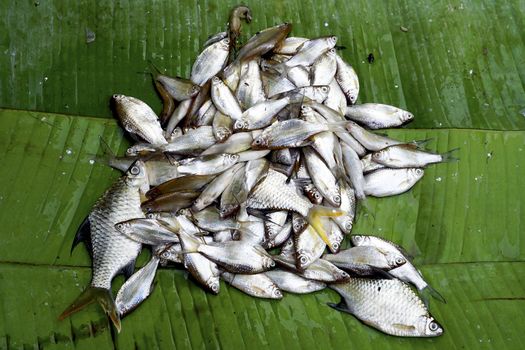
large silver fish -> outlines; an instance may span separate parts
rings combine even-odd
[[[330,306],[340,311],[350,313],[366,324],[388,334],[409,337],[434,337],[443,334],[443,329],[429,313],[421,299],[414,293],[410,287],[399,280],[391,279],[380,279],[350,278],[347,282],[329,285],[342,296],[342,300],[338,305],[330,303]]]
[[[88,217],[79,230],[73,243],[73,247],[81,241],[85,240],[92,255],[92,279],[89,287],[60,315],[58,319],[63,319],[80,310],[94,301],[98,301],[108,315],[119,332],[120,330],[120,317],[111,293],[111,282],[118,273],[122,272],[128,277],[132,275],[136,258],[141,251],[141,244],[127,237],[116,230],[115,225],[120,222],[136,218],[145,218],[144,214],[141,209],[141,195],[147,191],[149,186],[145,166],[142,161],[136,161],[125,175],[116,181],[102,196],[96,203]]]

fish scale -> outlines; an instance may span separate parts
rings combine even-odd
[[[386,333],[401,336],[426,336],[421,333],[421,325],[423,321],[425,327],[428,319],[432,319],[426,307],[419,297],[404,283],[398,280],[355,278],[351,278],[343,284],[333,284],[330,287],[339,293],[345,301],[348,312],[354,315],[362,321],[381,330]]]
[[[115,228],[115,224],[136,218],[145,218],[144,214],[140,208],[141,203],[140,194],[136,187],[129,185],[127,179],[124,177],[115,182],[113,186],[98,200],[89,216],[91,228],[91,237],[93,249],[93,274],[91,286],[107,289],[111,288],[111,282],[115,275],[136,258],[141,249],[141,244],[130,239],[118,232]]]

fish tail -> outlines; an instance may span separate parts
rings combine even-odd
[[[110,291],[106,289],[94,287],[89,287],[81,293],[75,300],[58,318],[59,320],[63,320],[73,314],[81,310],[96,301],[99,303],[105,312],[110,318],[119,333],[121,329],[120,317]]]
[[[418,148],[422,148],[427,144],[434,140],[434,138],[427,138],[429,139],[418,140],[414,140],[411,142],[410,143],[414,145]]]
[[[427,286],[420,290],[421,295],[423,300],[428,299],[426,300],[430,299],[427,297],[430,296],[439,301],[446,304],[446,301],[444,297],[436,290],[429,285],[427,285]]]
[[[459,158],[454,156],[454,152],[458,151],[461,149],[459,148],[455,148],[450,150],[449,151],[442,154],[441,153],[442,161],[442,162],[446,162],[459,161]]]
[[[320,205],[314,205],[310,210],[308,214],[307,219],[308,223],[312,226],[321,238],[327,245],[329,248],[333,249],[332,243],[329,239],[326,232],[329,231],[323,222],[322,218],[331,217],[329,218],[338,217],[344,215],[344,212],[338,209],[333,208]]]

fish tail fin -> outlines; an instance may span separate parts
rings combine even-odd
[[[455,152],[460,150],[460,148],[456,148],[449,150],[449,151],[442,154],[441,153],[442,161],[442,162],[446,162],[459,161],[459,158],[454,155],[454,151]]]
[[[95,301],[99,303],[105,312],[110,318],[119,333],[121,329],[120,317],[110,291],[106,289],[93,287],[89,287],[81,293],[75,300],[58,318],[59,320],[63,320],[73,314],[81,310]]]
[[[413,141],[409,143],[412,144],[418,148],[422,148],[435,139],[433,138],[427,138],[429,139],[417,140],[413,140]]]
[[[420,290],[420,293],[423,300],[427,300],[426,305],[428,302],[429,296],[430,296],[439,301],[446,304],[446,301],[444,297],[436,290],[429,285],[426,286],[426,287]]]
[[[327,245],[331,249],[333,249],[332,243],[329,239],[326,233],[328,230],[322,220],[322,218],[329,218],[338,217],[344,215],[344,212],[338,209],[333,208],[320,205],[314,205],[310,210],[306,219],[307,219],[308,223],[312,226],[321,238]]]

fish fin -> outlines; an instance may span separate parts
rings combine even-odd
[[[416,147],[421,149],[422,148],[427,144],[434,140],[434,138],[427,138],[429,139],[418,140],[414,140],[408,144],[412,144],[416,146]]]
[[[455,148],[450,150],[449,151],[442,154],[441,153],[442,161],[443,162],[448,162],[459,161],[459,158],[454,156],[454,152],[458,151],[461,149],[459,148]]]
[[[296,178],[291,180],[295,185],[296,187],[301,188],[306,186],[312,184],[312,180],[308,178]]]
[[[426,286],[426,287],[420,290],[420,292],[422,299],[427,298],[428,300],[428,295],[433,297],[435,299],[445,304],[447,303],[444,297],[436,290],[429,285]]]
[[[84,219],[84,220],[79,227],[76,234],[71,247],[70,254],[71,255],[72,254],[74,249],[80,242],[84,242],[89,253],[91,256],[92,252],[91,234],[89,216]]]
[[[135,264],[136,260],[134,259],[133,259],[121,269],[121,272],[124,276],[126,280],[133,275],[135,268]]]
[[[367,265],[374,274],[375,275],[369,276],[373,278],[376,277],[376,279],[394,279],[394,278],[389,272],[374,266],[368,265]]]
[[[96,301],[99,303],[105,312],[110,318],[118,332],[120,333],[121,327],[120,317],[117,311],[116,306],[110,291],[102,288],[93,287],[89,287],[77,297],[73,303],[69,306],[59,315],[58,319],[62,320],[79,311]]]
[[[315,205],[308,211],[307,221],[315,230],[330,249],[334,249],[326,233],[326,230],[323,223],[321,219],[325,217],[338,217],[344,215],[344,212],[338,209],[333,208],[320,205]]]
[[[327,303],[327,305],[335,309],[336,310],[347,313],[352,313],[351,309],[348,306],[344,299],[340,299],[342,300],[337,304],[333,303]]]

